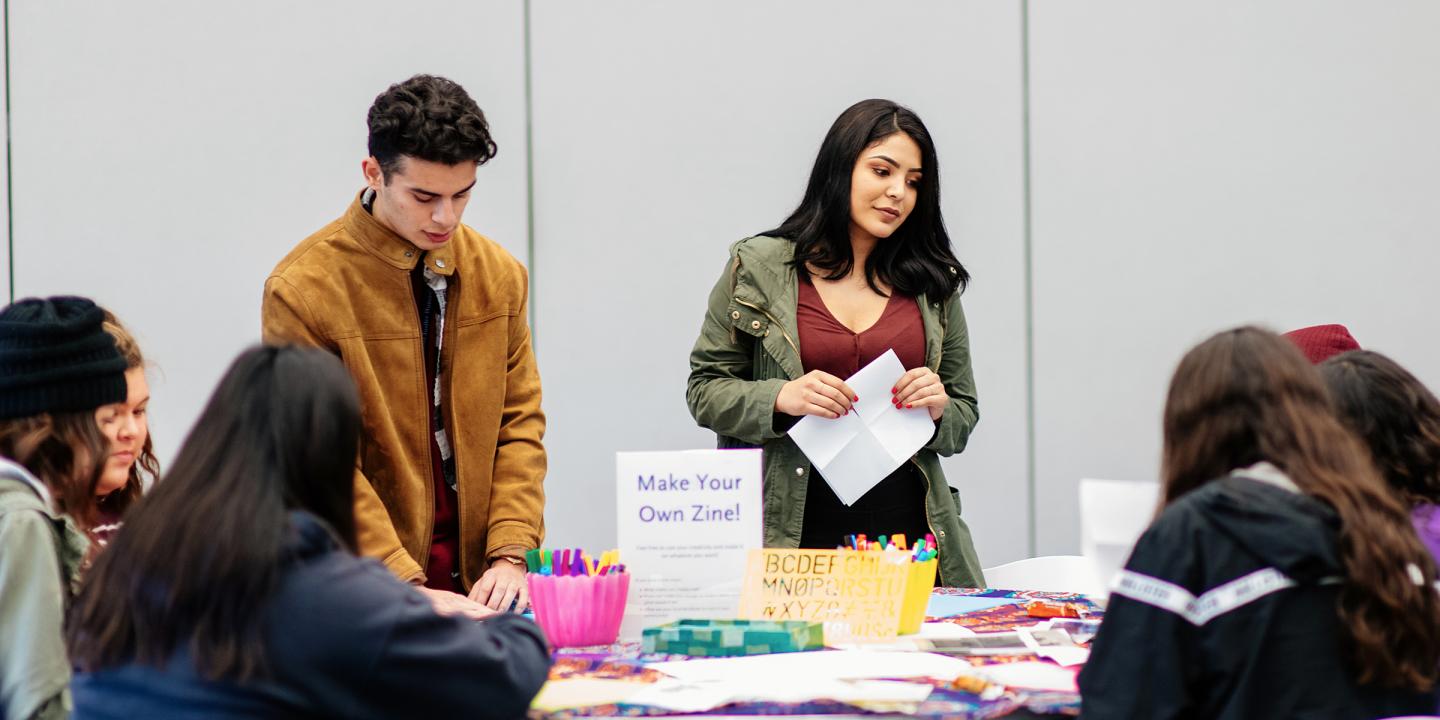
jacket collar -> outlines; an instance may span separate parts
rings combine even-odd
[[[794,257],[794,243],[784,239],[759,236],[737,244],[735,264],[733,268],[732,289],[737,299],[766,309],[793,330],[796,311],[795,306],[797,295],[797,274],[790,265]]]
[[[343,219],[345,229],[360,245],[377,258],[399,270],[412,271],[423,255],[428,259],[428,268],[440,275],[449,276],[455,271],[454,252],[454,243],[461,240],[462,225],[458,225],[451,241],[442,248],[430,251],[423,251],[384,225],[362,206],[363,190],[355,196]]]
[[[1274,486],[1298,494],[1302,492],[1286,474],[1277,467],[1267,461],[1262,461],[1248,467],[1234,470],[1231,474],[1239,477],[1243,477]]]

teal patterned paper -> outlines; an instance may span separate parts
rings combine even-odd
[[[642,652],[647,653],[659,653],[711,657],[740,656],[821,649],[823,645],[823,624],[798,621],[721,620],[681,620],[677,622],[645,629],[642,638]]]

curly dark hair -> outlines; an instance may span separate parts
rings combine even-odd
[[[1408,504],[1440,503],[1440,400],[1412,374],[1386,356],[1372,351],[1353,351],[1330,357],[1318,366],[1327,384],[1340,420],[1366,443],[1378,469]]]
[[[445,78],[429,75],[418,75],[391,86],[377,97],[368,112],[368,151],[375,157],[387,179],[397,170],[402,157],[407,156],[447,165],[455,165],[469,160],[481,165],[496,155],[497,147],[491,135],[486,118],[476,103],[459,84]]]

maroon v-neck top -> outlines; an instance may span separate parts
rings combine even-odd
[[[802,276],[798,285],[797,322],[800,339],[801,361],[806,372],[818,369],[844,379],[852,375],[890,349],[894,349],[902,365],[908,370],[924,364],[925,341],[923,321],[915,299],[893,293],[880,317],[873,325],[859,333],[854,333],[831,314],[810,279]]]
[[[831,314],[810,279],[802,274],[798,285],[797,320],[802,364],[806,373],[817,369],[845,379],[892,348],[906,370],[924,365],[925,343],[923,320],[915,299],[892,293],[879,320],[858,334],[851,331]],[[911,463],[906,462],[850,506],[844,506],[818,471],[811,474],[807,489],[800,546],[804,548],[834,548],[847,534],[863,533],[871,537],[903,533],[909,538],[920,538],[929,531],[925,510],[926,485]],[[890,396],[874,398],[861,398],[859,402],[890,402]]]

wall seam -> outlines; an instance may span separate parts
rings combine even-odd
[[[9,0],[4,0],[4,71],[5,91],[4,95],[5,111],[5,159],[6,193],[5,201],[7,210],[6,223],[7,264],[8,282],[8,302],[13,303],[15,296],[14,219],[13,190],[13,174],[12,170],[13,154],[11,135],[13,126],[11,117],[10,34]]]
[[[536,346],[537,330],[536,291],[538,276],[536,269],[534,192],[533,127],[531,20],[531,0],[523,0],[524,105],[525,125],[526,205],[526,260],[528,269],[530,298],[529,305],[529,318],[532,348]]]
[[[1021,51],[1023,193],[1023,253],[1025,334],[1026,468],[1026,488],[1028,543],[1028,556],[1035,557],[1038,548],[1036,453],[1034,313],[1032,183],[1030,57],[1029,38],[1029,0],[1021,0]]]

